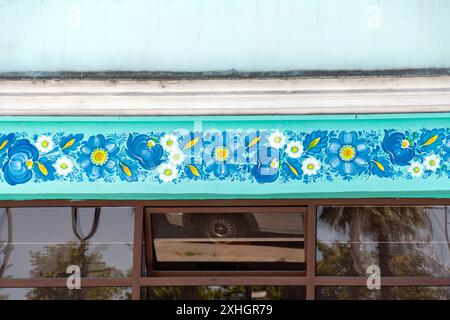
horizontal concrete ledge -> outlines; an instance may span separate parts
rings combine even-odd
[[[247,72],[236,70],[197,72],[180,72],[158,71],[88,71],[84,72],[62,71],[45,72],[41,71],[17,72],[0,72],[0,80],[83,80],[87,79],[96,80],[108,80],[112,79],[117,80],[191,80],[222,79],[241,79],[300,78],[363,77],[414,77],[439,76],[450,75],[450,68],[425,68],[419,69],[416,68],[412,69],[355,70],[301,70],[281,71]]]
[[[246,79],[161,80],[19,80],[0,80],[0,115],[153,115],[272,115],[295,114],[351,114],[450,112],[450,76],[416,77],[388,77],[292,78]]]

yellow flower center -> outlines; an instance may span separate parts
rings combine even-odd
[[[275,159],[271,161],[270,166],[270,167],[276,169],[274,168],[278,168],[279,164],[278,160],[276,159]]]
[[[33,165],[33,161],[32,160],[28,160],[25,162],[25,166],[26,165],[28,169],[31,169]]]
[[[437,164],[436,163],[435,160],[430,160],[429,163],[429,165],[433,166]]]
[[[49,146],[49,142],[47,141],[42,141],[41,146],[45,148]]]
[[[173,141],[171,140],[169,140],[166,142],[167,146],[172,146],[173,145]]]
[[[314,169],[314,165],[311,163],[310,162],[307,166],[308,171],[309,170],[313,170]]]
[[[172,170],[170,169],[165,169],[163,173],[165,174],[163,175],[170,176],[172,175]]]
[[[95,149],[91,154],[91,161],[94,165],[101,166],[105,164],[107,162],[108,158],[108,152],[105,150],[101,148],[97,148],[99,149]]]
[[[154,140],[149,140],[147,143],[147,147],[151,148],[155,146],[156,144]]]
[[[418,167],[416,167],[412,170],[416,173],[419,173],[420,172],[420,168]]]
[[[405,139],[406,140],[402,140],[401,145],[402,148],[408,148],[410,145],[409,141]]]
[[[68,167],[67,163],[62,163],[60,166],[61,169],[67,169]]]
[[[291,152],[293,153],[297,153],[299,150],[299,148],[294,146],[294,147],[291,148]]]
[[[215,159],[218,161],[223,161],[227,160],[228,156],[228,152],[227,148],[223,147],[219,147],[215,149]]]
[[[356,155],[356,151],[354,147],[350,145],[346,145],[342,147],[340,151],[340,158],[345,161],[350,161],[354,159]]]
[[[275,138],[274,136],[274,142],[279,143],[283,142],[282,141],[282,138],[280,136],[276,136]]]

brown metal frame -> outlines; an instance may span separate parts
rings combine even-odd
[[[0,207],[98,207],[104,206],[111,207],[127,206],[135,208],[133,259],[133,269],[131,277],[123,278],[92,278],[82,279],[82,287],[104,287],[116,286],[132,288],[132,299],[136,300],[140,298],[142,288],[149,286],[190,286],[213,285],[275,285],[306,286],[306,299],[311,300],[315,299],[315,290],[317,286],[366,286],[366,277],[332,277],[316,276],[315,272],[316,262],[316,230],[317,206],[348,205],[358,206],[363,205],[406,205],[413,206],[450,205],[450,199],[386,198],[369,198],[367,199],[318,199],[248,200],[100,200],[73,201],[63,200],[0,201]],[[152,246],[147,245],[144,251],[144,238],[151,238],[151,219],[144,212],[146,207],[152,207],[152,211],[165,212],[169,209],[198,210],[205,207],[214,207],[224,212],[231,212],[238,207],[255,207],[273,212],[276,207],[280,207],[289,209],[305,207],[305,240],[306,272],[302,271],[271,272],[267,271],[250,272],[230,271],[223,272],[193,271],[155,271],[147,263],[147,277],[143,273],[144,256],[153,257]],[[383,277],[382,286],[450,286],[450,278],[412,277]],[[0,279],[0,288],[66,287],[66,278],[38,279]]]

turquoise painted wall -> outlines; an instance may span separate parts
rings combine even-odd
[[[2,117],[0,140],[0,199],[200,199],[223,198],[296,198],[381,197],[450,197],[450,114],[418,114],[414,115],[302,116],[248,117],[67,117]],[[271,135],[277,132],[284,135],[285,140],[280,147],[276,170],[267,175],[276,175],[275,179],[264,180],[253,171],[258,164],[245,160],[242,166],[230,169],[230,175],[215,165],[221,162],[215,158],[207,165],[201,164],[195,167],[200,174],[195,177],[187,155],[183,163],[175,165],[178,174],[173,180],[162,182],[160,168],[170,161],[168,144],[163,141],[164,135],[173,133],[176,137],[175,142],[184,153],[189,151],[189,143],[206,149],[207,142],[197,140],[191,131],[207,132],[209,128],[233,132],[233,137],[243,137],[235,132],[260,132],[249,139],[237,139],[237,147],[243,146],[245,152],[259,150],[276,142]],[[66,177],[53,169],[60,157],[72,159],[74,166]],[[317,173],[308,174],[302,165],[308,158],[316,158],[322,164]],[[353,169],[346,173],[343,161],[336,162],[346,146],[350,146],[349,163]],[[303,150],[298,158],[290,148],[289,142],[297,142]],[[95,176],[95,163],[111,167],[101,175]],[[93,156],[97,149],[108,150],[109,158]],[[133,175],[137,174],[136,181],[124,175],[126,165]],[[415,177],[411,169],[418,162],[421,172]],[[138,144],[138,134],[145,135],[144,144]],[[99,135],[103,135],[105,140],[94,144]],[[161,151],[160,158],[147,150]],[[69,134],[84,134],[79,139]],[[209,154],[217,155],[213,149],[209,149]],[[336,147],[337,140],[340,144],[340,152]],[[187,130],[184,136],[179,129]],[[154,164],[155,168],[144,167]],[[257,149],[250,149],[251,143]]]
[[[218,0],[52,0],[29,1],[0,0],[0,72],[51,71],[209,71],[237,70],[242,71],[262,71],[422,68],[450,68],[450,1],[446,0]]]

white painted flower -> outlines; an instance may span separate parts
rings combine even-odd
[[[307,175],[316,175],[321,168],[321,166],[320,161],[315,158],[311,157],[304,160],[302,164],[302,171]]]
[[[38,150],[43,153],[46,153],[54,149],[54,143],[51,137],[44,135],[41,136],[39,136],[35,144]]]
[[[272,147],[278,149],[283,148],[286,143],[286,136],[278,130],[276,130],[268,137],[268,141],[271,148]]]
[[[176,178],[178,174],[178,170],[174,165],[170,164],[163,164],[158,168],[159,178],[164,182],[170,182]]]
[[[164,149],[165,150],[170,152],[170,151],[179,149],[178,141],[176,136],[169,134],[167,134],[162,137],[160,142]]]
[[[185,159],[185,155],[184,154],[181,150],[177,149],[170,152],[169,157],[169,162],[174,165],[178,165],[182,164]]]
[[[274,169],[278,169],[279,167],[279,160],[277,159],[273,159],[270,163],[270,167]]]
[[[58,175],[65,176],[69,174],[73,171],[74,164],[72,160],[69,158],[65,156],[63,156],[58,158],[53,166],[54,166]]]
[[[419,162],[412,162],[408,170],[412,177],[419,177],[423,174],[424,168],[423,170],[423,165]]]
[[[410,146],[410,141],[407,139],[405,139],[401,141],[401,148],[404,149],[409,148]]]
[[[426,157],[425,156],[424,163],[425,169],[433,171],[437,170],[439,167],[441,159],[437,155],[433,154]]]
[[[292,141],[287,144],[286,151],[290,158],[299,158],[303,153],[303,145],[298,141]]]

